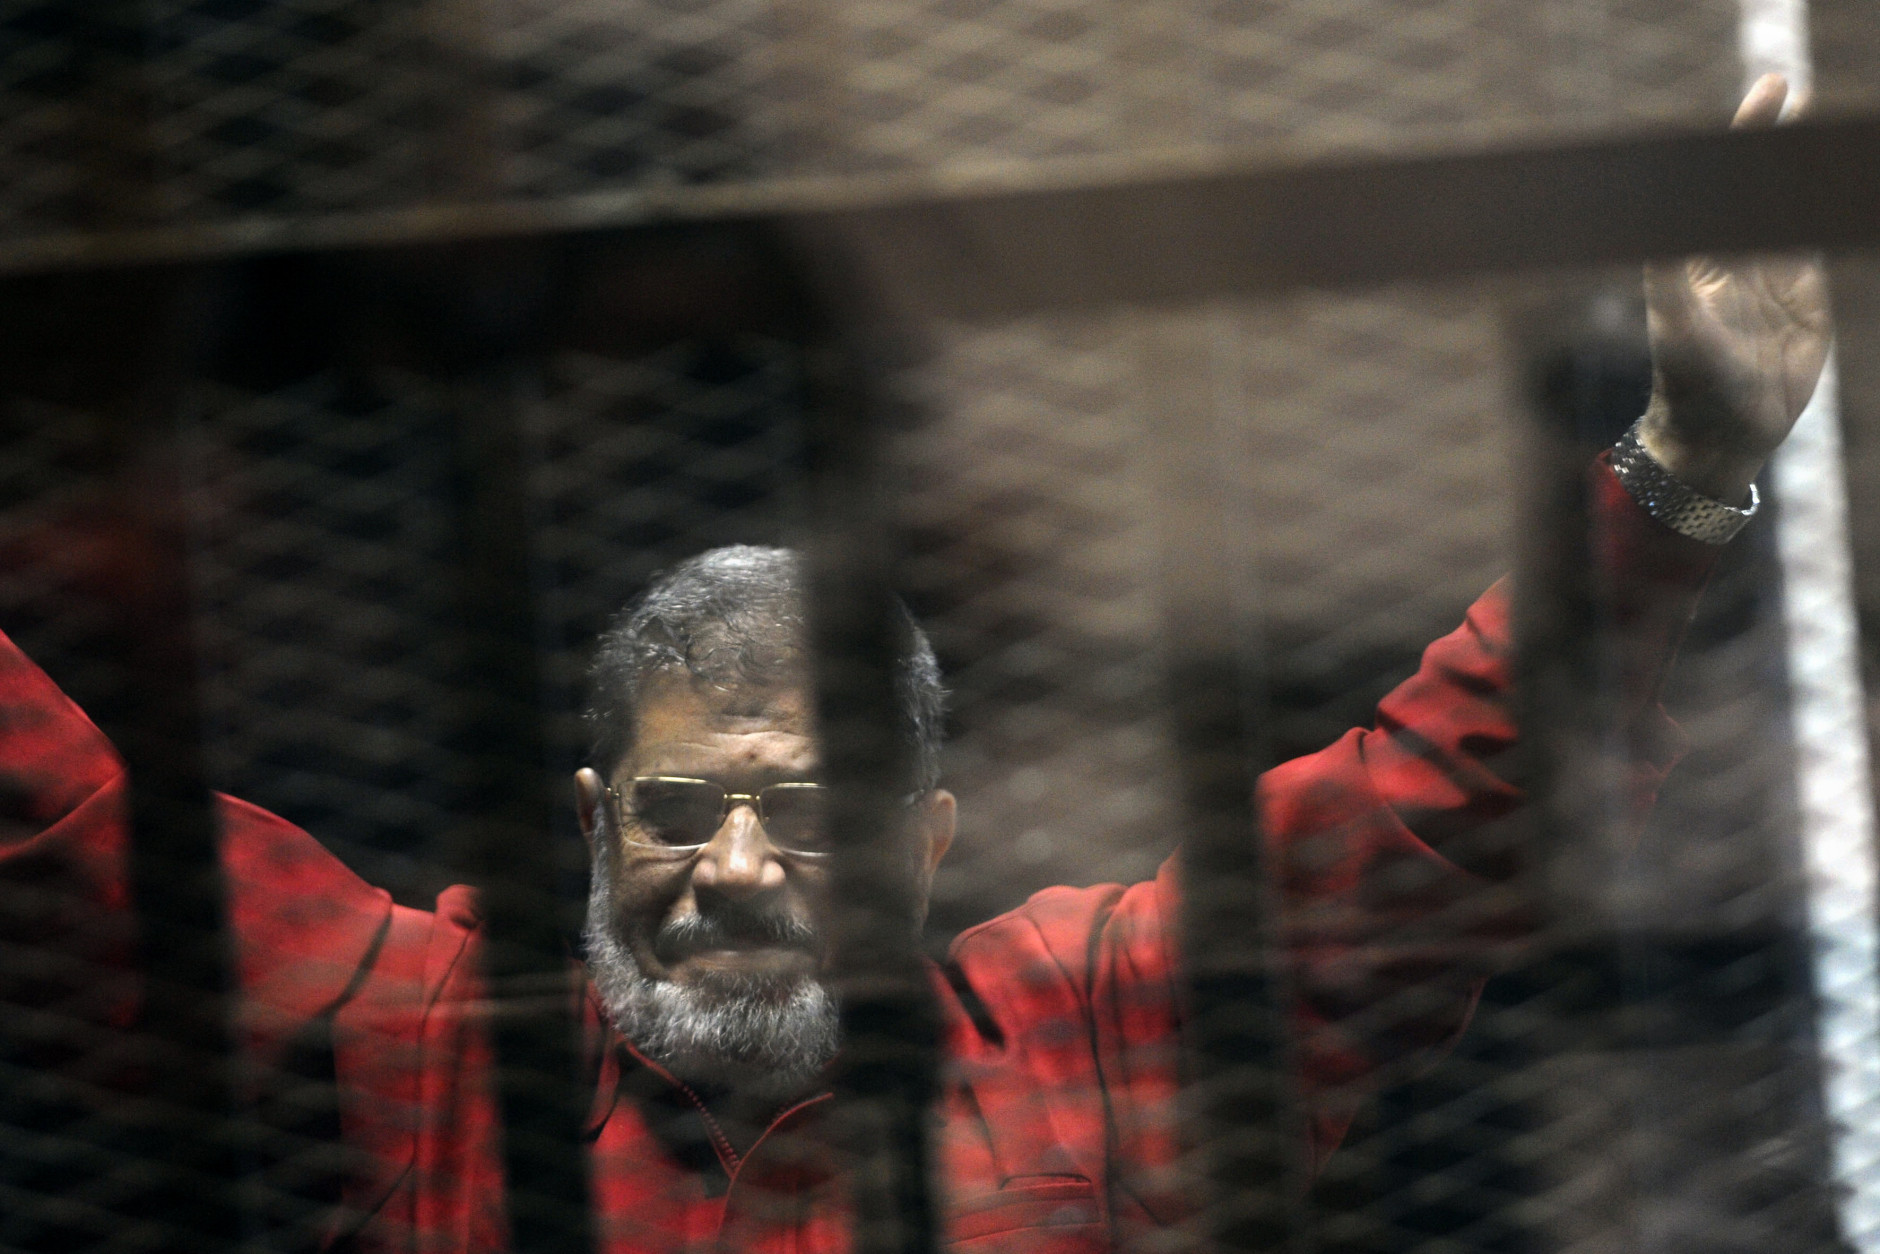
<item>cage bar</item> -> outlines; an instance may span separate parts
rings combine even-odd
[[[240,1193],[247,1167],[240,1148],[234,1044],[234,947],[219,856],[220,822],[205,769],[189,553],[191,537],[184,497],[180,383],[186,364],[190,287],[188,274],[159,273],[132,278],[132,314],[124,328],[137,369],[114,415],[122,442],[122,565],[99,573],[110,621],[120,699],[115,718],[104,723],[126,765],[130,837],[129,880],[136,906],[146,993],[143,1032],[149,1073],[166,1077],[153,1121],[130,1118],[129,1140],[160,1167],[132,1214],[162,1231],[160,1247],[177,1251],[232,1248],[247,1228]]]
[[[463,694],[473,820],[461,835],[463,863],[475,872],[484,922],[483,964],[495,1052],[510,1239],[521,1254],[567,1254],[592,1248],[585,1118],[592,1102],[591,1079],[582,1067],[581,986],[568,944],[577,918],[563,886],[562,848],[544,835],[553,830],[557,796],[548,779],[538,647],[541,638],[529,541],[534,526],[527,495],[528,450],[517,415],[525,394],[504,326],[484,363],[469,370],[455,385],[461,498],[462,672],[478,681]],[[504,255],[440,259],[455,272],[446,280],[466,303],[502,285],[517,257]]]
[[[525,237],[696,221],[841,232],[858,255],[906,276],[888,294],[902,308],[979,317],[1111,301],[1157,302],[1312,285],[1350,285],[1636,260],[1685,252],[1869,243],[1876,176],[1864,158],[1879,141],[1880,120],[1856,110],[1766,131],[1675,133],[1304,164],[1263,161],[1241,154],[1052,161],[944,178],[924,173],[748,181],[588,192],[544,202],[443,203],[375,212],[304,214],[81,233],[44,232],[0,241],[0,271],[21,272],[309,250]]]
[[[1159,497],[1169,511],[1158,526],[1168,707],[1171,711],[1183,833],[1181,946],[1186,984],[1187,1134],[1198,1166],[1194,1183],[1202,1209],[1195,1248],[1243,1254],[1299,1253],[1316,1248],[1304,1199],[1310,1175],[1308,1134],[1288,1026],[1278,897],[1254,790],[1258,775],[1270,766],[1255,584],[1248,544],[1252,516],[1233,489],[1227,469],[1241,450],[1235,434],[1246,417],[1220,376],[1217,317],[1204,313],[1159,324],[1139,341]]]
[[[887,431],[909,411],[891,389],[908,351],[891,322],[870,320],[877,300],[833,238],[804,234],[784,237],[805,295],[804,344],[810,611],[821,745],[832,794],[830,883],[833,983],[840,999],[843,1042],[836,1081],[839,1125],[854,1197],[854,1242],[862,1254],[926,1254],[936,1243],[927,1109],[939,1085],[938,1017],[919,945],[919,891],[904,844],[913,755],[904,738],[883,731],[902,725],[895,678],[909,628],[893,591],[894,552],[884,504],[881,450]]]

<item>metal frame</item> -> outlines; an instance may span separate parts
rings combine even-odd
[[[758,224],[846,235],[860,260],[895,281],[879,293],[899,307],[951,316],[982,317],[1117,301],[1164,301],[1301,286],[1352,285],[1631,260],[1686,251],[1855,246],[1875,242],[1871,207],[1880,189],[1871,154],[1880,150],[1880,117],[1860,114],[1763,131],[1630,136],[1452,153],[1274,163],[1230,152],[1149,154],[1127,159],[1071,159],[951,173],[819,177],[595,193],[546,202],[455,202],[381,212],[107,229],[0,240],[0,274],[213,259],[271,252],[443,243],[705,222]]]
[[[594,195],[545,204],[461,204],[331,218],[124,229],[0,242],[0,273],[115,267],[163,286],[161,263],[201,262],[260,252],[546,236],[687,222],[744,223],[774,234],[802,286],[812,417],[813,610],[830,778],[835,783],[836,891],[847,902],[904,903],[907,886],[879,839],[900,807],[901,750],[878,731],[893,715],[892,565],[877,499],[879,439],[902,405],[880,386],[907,350],[877,329],[918,317],[996,318],[1049,309],[1628,261],[1684,251],[1880,244],[1880,117],[1858,116],[1758,133],[1653,136],[1566,142],[1497,151],[1282,165],[1194,154],[1023,167],[968,176],[836,178]],[[1197,1017],[1198,1114],[1216,1128],[1259,1131],[1213,1169],[1248,1195],[1208,1236],[1222,1250],[1298,1249],[1299,1120],[1283,1084],[1285,1046],[1267,945],[1249,951],[1241,920],[1267,916],[1268,884],[1248,859],[1252,780],[1266,762],[1251,718],[1260,680],[1241,669],[1243,624],[1221,481],[1204,454],[1212,439],[1176,403],[1164,414],[1166,473],[1196,530],[1171,525],[1164,551],[1171,672],[1191,839],[1185,855],[1211,889],[1192,893],[1186,923]],[[482,866],[492,992],[527,1003],[570,992],[552,903],[556,868],[534,835],[546,825],[539,729],[516,427],[499,377],[466,401],[463,585],[468,645],[490,677],[474,739],[487,776],[486,821],[465,837],[471,862]],[[169,676],[116,730],[134,782],[135,877],[156,979],[152,1032],[203,1061],[162,1135],[207,1149],[206,1173],[236,1188],[240,1164],[219,1159],[206,1122],[228,1103],[228,977],[211,817],[190,711],[189,614],[180,564],[168,559],[124,605],[125,656],[139,677]],[[860,1183],[858,1249],[885,1252],[932,1248],[923,1118],[940,1068],[933,1005],[913,941],[890,908],[846,912],[836,940],[850,1050],[843,1081],[845,1128]],[[518,1249],[575,1250],[590,1243],[574,1025],[543,1015],[501,1015],[497,1031],[511,1196],[533,1199],[510,1214]],[[1843,362],[1880,363],[1880,322],[1866,274],[1848,274]],[[1844,388],[1851,463],[1880,459],[1880,391],[1850,367]],[[239,1230],[234,1193],[209,1194],[203,1210],[174,1210],[175,1249],[210,1249],[186,1229],[231,1241]],[[158,479],[125,521],[151,550],[176,557],[181,536]],[[1879,669],[1880,561],[1867,552],[1857,564],[1869,676]],[[164,392],[132,385],[126,420],[162,451]],[[1880,537],[1880,477],[1855,479],[1855,533]]]

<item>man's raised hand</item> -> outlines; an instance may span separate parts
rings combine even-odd
[[[1689,486],[1717,500],[1736,505],[1747,497],[1750,483],[1792,427],[1816,388],[1833,334],[1824,271],[1816,255],[1790,255],[1731,258],[1696,257],[1647,265],[1645,275],[1649,335],[1654,366],[1653,396],[1639,432],[1641,442],[1659,463]],[[1732,124],[1740,128],[1775,125],[1789,91],[1783,76],[1767,73],[1750,88]]]

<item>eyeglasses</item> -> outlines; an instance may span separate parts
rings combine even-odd
[[[771,785],[754,794],[731,792],[711,781],[678,777],[645,776],[628,779],[618,792],[612,785],[605,790],[624,840],[633,844],[670,853],[691,853],[709,844],[736,804],[751,804],[771,844],[781,852],[801,858],[820,858],[828,854],[827,786],[809,782],[786,782]]]

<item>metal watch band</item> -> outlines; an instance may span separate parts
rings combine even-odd
[[[1638,436],[1641,418],[1625,434],[1612,449],[1611,466],[1616,476],[1634,501],[1657,521],[1684,536],[1711,545],[1723,545],[1733,538],[1760,509],[1760,495],[1752,483],[1748,507],[1737,508],[1701,494],[1671,474],[1646,451]]]

